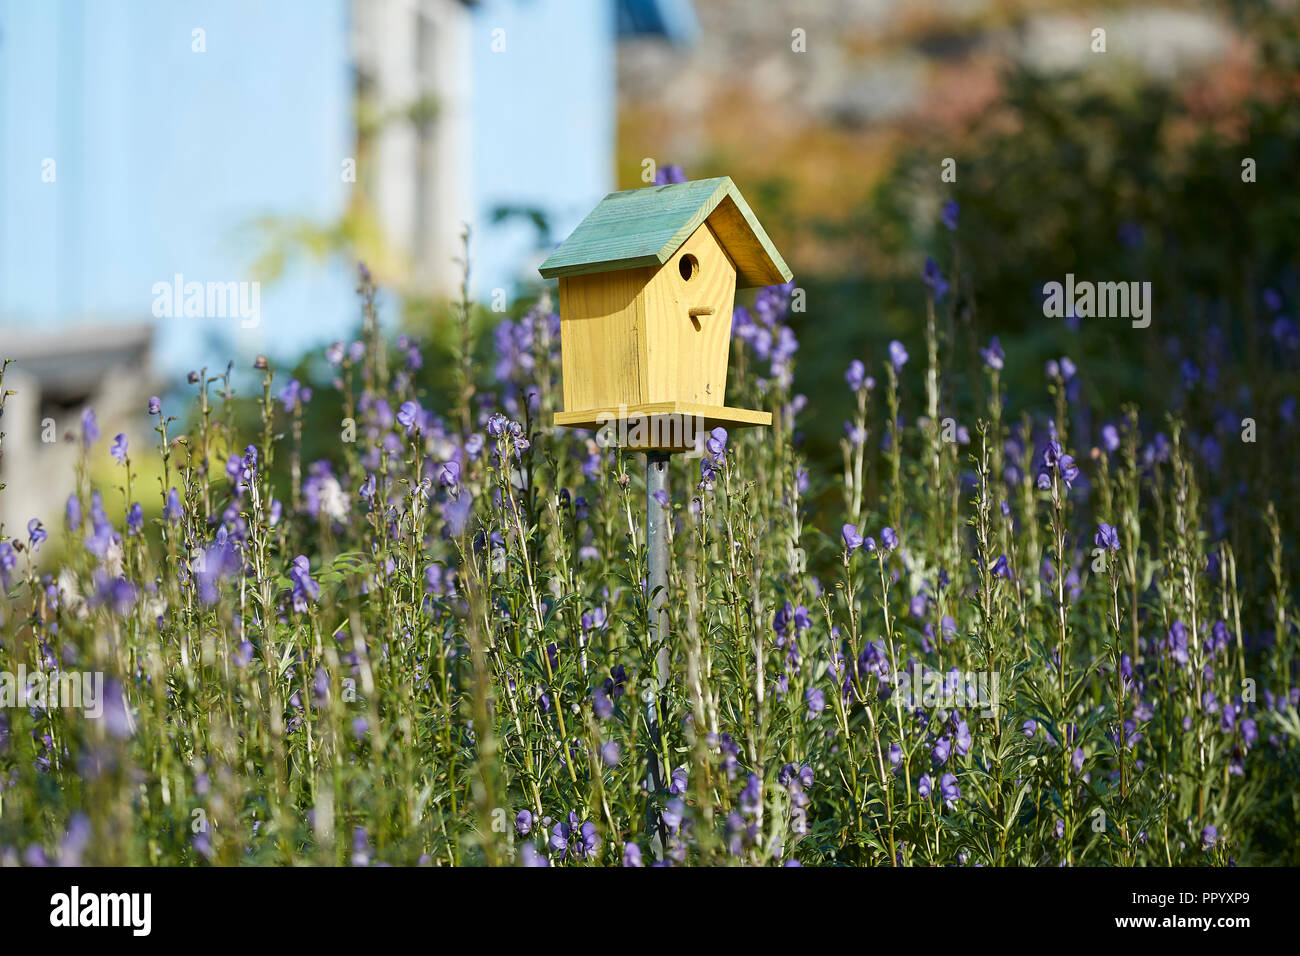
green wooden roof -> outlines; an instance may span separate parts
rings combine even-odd
[[[790,281],[792,274],[729,176],[610,193],[592,210],[570,235],[538,268],[544,278],[590,274],[664,264],[715,210],[733,227],[743,222],[743,228],[714,229],[726,250],[738,267],[738,286],[744,288]]]

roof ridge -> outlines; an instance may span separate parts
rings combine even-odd
[[[724,176],[617,191],[607,194],[538,268],[544,278],[592,274],[636,268],[661,266],[729,198],[742,219],[744,228],[723,241],[723,247],[750,239],[758,256],[742,256],[755,268],[738,271],[750,286],[767,284],[775,276],[787,281],[791,273],[730,176]],[[728,216],[737,225],[734,214]]]

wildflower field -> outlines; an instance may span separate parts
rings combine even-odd
[[[1251,370],[1209,371],[1187,359],[1168,406],[1091,415],[1081,368],[1065,356],[1047,363],[1041,391],[1016,418],[1005,412],[1002,377],[1022,360],[994,338],[966,351],[949,331],[957,276],[930,260],[915,335],[873,356],[843,357],[843,379],[797,387],[795,285],[766,288],[733,315],[731,402],[775,412],[773,428],[713,433],[701,453],[672,462],[669,675],[660,694],[647,626],[644,459],[547,422],[559,399],[558,319],[544,299],[479,342],[466,303],[435,391],[418,341],[385,339],[369,274],[361,268],[359,339],[329,348],[313,386],[257,361],[258,395],[233,396],[232,371],[191,373],[186,403],[149,402],[158,444],[145,448],[100,434],[92,408],[79,421],[82,461],[57,561],[38,565],[60,538],[37,520],[0,540],[4,608],[0,671],[55,683],[60,674],[103,674],[102,713],[57,706],[0,707],[0,856],[5,864],[431,864],[1175,865],[1297,863],[1297,691],[1289,532],[1276,468],[1295,463],[1294,398],[1260,423],[1276,431],[1268,444],[1245,438],[1240,405]],[[800,423],[815,415],[844,421],[841,468],[806,460]],[[1266,329],[1284,305],[1271,290],[1256,320]]]

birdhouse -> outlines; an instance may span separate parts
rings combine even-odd
[[[618,192],[607,195],[538,269],[543,277],[559,279],[564,410],[555,414],[555,424],[589,429],[632,423],[619,443],[629,447],[679,449],[692,446],[696,435],[719,425],[729,428],[771,424],[771,413],[726,406],[725,397],[732,314],[736,289],[789,282],[791,273],[729,176]],[[684,426],[685,436],[671,431]]]

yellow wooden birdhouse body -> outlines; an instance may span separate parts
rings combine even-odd
[[[541,266],[542,276],[559,278],[564,411],[556,413],[555,424],[591,428],[645,416],[688,416],[708,428],[771,424],[771,413],[728,407],[725,402],[732,311],[737,287],[787,282],[791,274],[728,177],[610,194]]]

